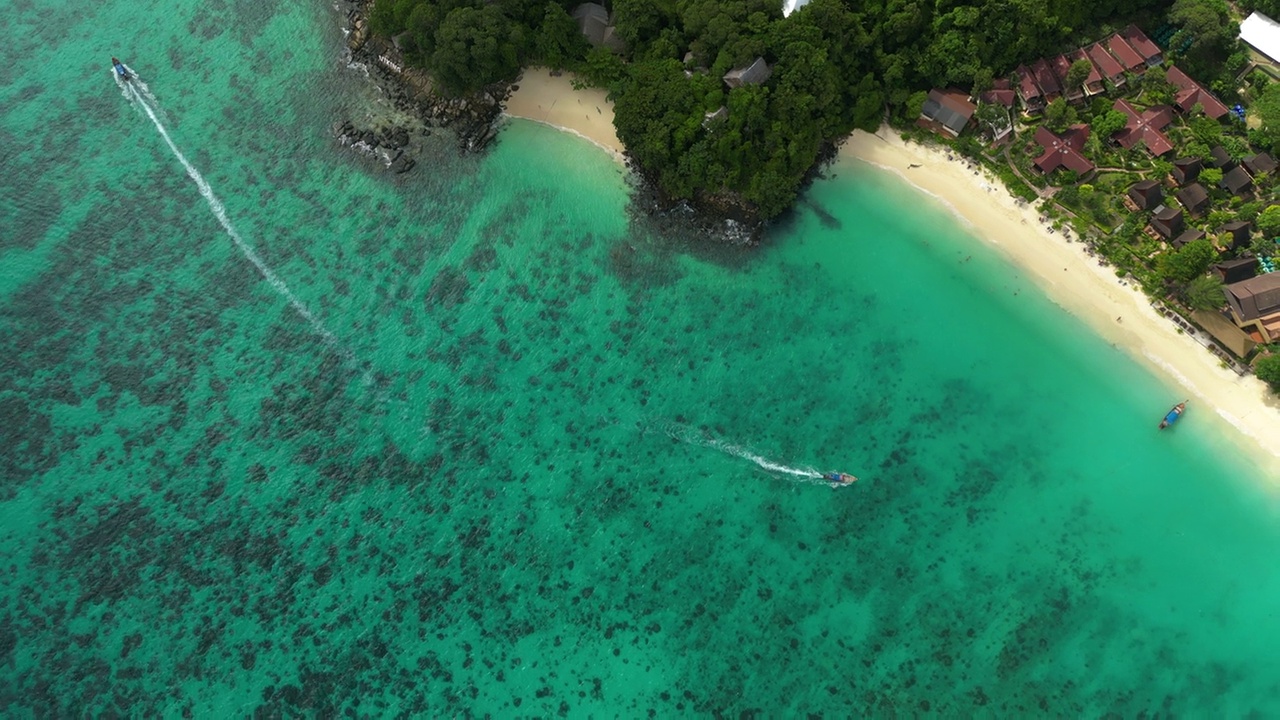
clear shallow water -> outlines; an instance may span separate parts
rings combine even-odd
[[[893,179],[851,164],[839,166],[759,251],[706,250],[632,217],[620,168],[580,139],[516,122],[486,158],[457,158],[446,139],[433,140],[413,175],[393,179],[332,146],[329,127],[369,104],[367,88],[342,66],[333,11],[268,3],[106,5],[90,11],[21,3],[0,96],[4,114],[0,160],[0,561],[0,702],[10,714],[338,714],[592,714],[764,711],[1098,714],[1276,712],[1277,501],[1242,460],[1213,446],[1194,411],[1170,434],[1153,431],[1174,392],[1042,298],[1033,286]],[[115,53],[147,78],[172,138],[221,199],[235,228],[336,341],[320,337],[238,250],[145,114],[125,101],[107,73]],[[789,468],[854,471],[862,481],[837,491],[751,462],[750,454]]]

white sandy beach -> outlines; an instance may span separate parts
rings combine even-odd
[[[1039,222],[1039,213],[1033,204],[1019,205],[998,180],[984,172],[976,173],[962,158],[948,159],[945,150],[907,142],[886,127],[875,134],[856,131],[841,148],[841,156],[857,159],[895,173],[919,189],[941,201],[972,227],[973,234],[996,247],[1033,278],[1052,300],[1093,327],[1101,336],[1180,385],[1191,399],[1189,411],[1209,407],[1255,443],[1239,442],[1241,449],[1257,455],[1265,473],[1280,481],[1280,404],[1262,382],[1251,376],[1243,377],[1219,365],[1219,361],[1191,337],[1178,333],[1175,326],[1156,312],[1139,289],[1123,283],[1110,267],[1104,267],[1086,253],[1084,243],[1073,242]],[[1158,402],[1152,413],[1157,416],[1165,409]]]
[[[1175,400],[1191,398],[1190,413],[1212,408],[1227,424],[1219,425],[1223,438],[1259,460],[1259,473],[1280,480],[1280,402],[1257,378],[1237,376],[1191,337],[1179,333],[1173,323],[1159,315],[1139,289],[1122,283],[1111,267],[1104,267],[1086,253],[1084,243],[1069,241],[1062,232],[1052,232],[1039,221],[1039,212],[1033,204],[1020,204],[1004,188],[1000,180],[973,169],[962,158],[949,159],[943,149],[906,142],[886,126],[875,134],[856,131],[841,148],[841,155],[893,172],[921,191],[935,197],[971,226],[974,235],[993,245],[1033,278],[1052,300],[1093,327],[1102,336],[1183,389],[1178,397],[1153,399],[1153,417],[1157,417]],[[612,125],[612,107],[601,90],[574,90],[569,76],[552,77],[545,69],[526,70],[506,109],[508,115],[534,120],[583,136],[621,159],[623,150]]]
[[[529,68],[524,71],[517,84],[518,88],[508,99],[505,110],[506,115],[540,122],[581,136],[608,151],[621,162],[624,147],[617,137],[613,123],[613,107],[603,90],[593,88],[573,89],[571,75],[552,76],[546,68]]]

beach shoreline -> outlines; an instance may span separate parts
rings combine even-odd
[[[1236,431],[1236,447],[1256,458],[1270,476],[1280,479],[1280,403],[1264,384],[1252,375],[1240,376],[1226,367],[1194,338],[1179,331],[1173,323],[1158,313],[1138,287],[1117,277],[1113,270],[1088,253],[1086,243],[1071,239],[1042,222],[1036,205],[1014,198],[997,177],[939,147],[910,143],[886,126],[874,133],[855,131],[841,147],[839,158],[864,163],[894,174],[919,191],[931,196],[969,226],[971,236],[997,249],[1009,261],[1030,275],[1040,289],[1054,302],[1089,325],[1096,333],[1189,395],[1192,408],[1210,408]],[[1162,413],[1166,408],[1160,403],[1153,404],[1153,417]],[[1181,400],[1183,396],[1169,398],[1168,405]]]
[[[856,161],[893,174],[942,205],[969,226],[971,236],[999,251],[1009,262],[1027,273],[1050,299],[1179,390],[1176,396],[1153,403],[1153,417],[1161,415],[1173,403],[1190,397],[1192,410],[1209,407],[1222,421],[1222,436],[1259,461],[1261,471],[1280,480],[1280,401],[1255,376],[1238,376],[1190,335],[1180,334],[1174,323],[1160,314],[1140,289],[1116,276],[1113,270],[1088,253],[1086,244],[1044,224],[1036,205],[1015,199],[996,176],[940,147],[909,143],[886,125],[874,133],[856,131],[841,145],[836,162]],[[571,76],[554,76],[544,68],[526,69],[504,110],[505,115],[536,121],[585,138],[623,162],[625,150],[612,127],[612,106],[601,89],[574,89]]]
[[[506,102],[503,114],[540,123],[579,136],[606,151],[619,162],[624,162],[625,148],[617,136],[613,123],[613,106],[605,91],[594,88],[574,89],[571,75],[553,75],[547,68],[525,68]]]

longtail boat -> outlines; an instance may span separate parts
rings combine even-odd
[[[1162,430],[1174,424],[1181,416],[1185,410],[1188,400],[1176,405],[1168,412],[1159,425],[1159,429]]]

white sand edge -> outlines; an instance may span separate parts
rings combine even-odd
[[[1085,244],[1071,241],[1039,221],[1040,211],[1030,203],[1021,204],[1005,189],[1001,181],[959,157],[949,158],[945,149],[906,142],[898,134],[883,126],[876,134],[856,130],[841,148],[841,155],[893,172],[917,189],[934,197],[970,226],[975,236],[997,247],[1013,263],[1031,275],[1049,298],[1091,326],[1105,339],[1182,387],[1191,399],[1189,411],[1209,407],[1246,438],[1222,428],[1224,436],[1236,436],[1237,446],[1258,459],[1265,472],[1280,481],[1280,404],[1262,382],[1251,376],[1241,377],[1225,367],[1194,339],[1178,332],[1174,324],[1157,313],[1139,289],[1120,280],[1111,269],[1087,254]],[[1153,398],[1152,415],[1157,421],[1170,404],[1184,397]]]
[[[552,76],[547,68],[527,68],[517,82],[518,89],[509,96],[503,114],[545,124],[581,137],[609,152],[620,163],[623,159],[624,146],[617,137],[613,122],[613,106],[604,90],[592,88],[574,89],[571,75]]]
[[[1175,326],[1157,313],[1139,289],[1121,281],[1112,270],[1088,255],[1082,242],[1071,242],[1039,221],[1039,212],[1033,204],[1021,204],[1005,189],[1001,181],[938,148],[905,142],[898,134],[883,126],[876,134],[856,130],[841,147],[840,156],[862,161],[897,175],[915,188],[940,202],[971,227],[975,236],[999,249],[1013,263],[1033,276],[1049,298],[1091,326],[1099,335],[1182,388],[1192,400],[1190,412],[1199,407],[1211,408],[1238,433],[1221,426],[1222,435],[1259,460],[1261,471],[1280,481],[1280,403],[1257,378],[1236,376],[1190,336],[1178,333]],[[527,68],[506,105],[505,114],[546,124],[589,140],[622,161],[624,149],[614,130],[612,104],[601,89],[574,89],[570,75],[553,76],[545,68]],[[1153,399],[1153,417],[1157,417],[1179,397]]]

